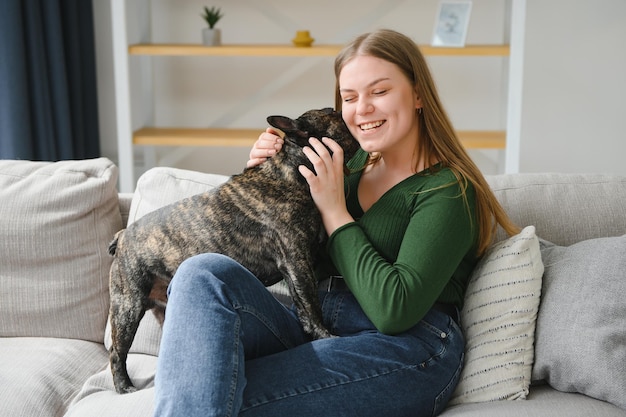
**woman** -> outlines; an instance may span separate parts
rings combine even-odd
[[[462,366],[464,342],[457,318],[470,272],[491,241],[496,227],[500,224],[510,235],[518,231],[506,216],[482,176],[461,145],[443,109],[423,56],[409,38],[391,30],[381,30],[355,38],[336,58],[337,107],[362,149],[347,163],[352,173],[344,180],[342,151],[331,138],[312,138],[305,152],[315,170],[299,167],[309,186],[329,237],[325,253],[318,266],[321,299],[325,323],[337,338],[309,341],[294,313],[275,300],[249,272],[230,258],[215,254],[199,255],[182,263],[171,284],[156,381],[156,416],[206,416],[381,416],[434,416],[443,410],[457,383]],[[252,150],[248,166],[255,166],[281,149],[280,137],[271,128],[262,134]]]

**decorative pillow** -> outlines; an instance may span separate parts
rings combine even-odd
[[[544,380],[555,389],[568,392],[577,392],[612,403],[626,410],[626,235],[619,237],[600,238],[582,241],[567,247],[548,244],[541,250],[545,266],[542,301],[537,323],[535,361],[532,380]]]
[[[129,215],[129,224],[146,214],[164,206],[190,196],[208,191],[218,186],[227,180],[227,176],[166,167],[157,167],[146,171],[139,179],[131,204]]]
[[[106,157],[88,160],[55,162],[0,161],[0,227],[3,237],[0,243],[0,336],[24,336],[70,338],[102,343],[109,304],[108,281],[111,258],[106,250],[114,234],[122,227],[117,192],[117,167]]]
[[[533,359],[533,347],[535,327],[541,291],[543,267],[538,240],[534,226],[528,226],[517,235],[493,245],[478,263],[470,278],[461,315],[462,328],[466,339],[465,365],[458,385],[450,404],[504,400],[525,399],[529,389]]]

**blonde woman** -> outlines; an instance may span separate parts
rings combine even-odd
[[[336,57],[337,108],[362,149],[347,163],[352,173],[344,178],[342,151],[331,138],[311,138],[305,153],[315,169],[300,168],[322,217],[329,239],[317,269],[325,323],[337,338],[311,341],[303,332],[294,312],[279,304],[248,271],[231,259],[217,254],[200,255],[183,262],[172,282],[156,378],[156,416],[379,416],[433,416],[441,413],[455,388],[463,365],[464,341],[458,317],[470,272],[491,241],[498,224],[511,234],[518,231],[500,207],[481,174],[462,147],[443,108],[425,60],[411,38],[390,30],[380,30],[357,37]],[[269,128],[251,150],[248,166],[258,165],[281,149],[281,138]]]

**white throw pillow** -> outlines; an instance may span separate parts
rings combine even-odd
[[[519,234],[493,245],[479,261],[470,278],[461,315],[462,328],[466,339],[465,365],[459,382],[450,404],[504,400],[525,399],[528,393],[532,372],[534,335],[541,293],[543,266],[538,239],[535,234],[535,226],[527,226]]]
[[[117,167],[106,157],[79,161],[43,162],[3,160],[0,164],[0,226],[3,238],[0,242],[0,337],[49,337],[79,339],[102,343],[109,306],[108,285],[111,260],[107,250],[113,235],[122,228],[117,189]]]

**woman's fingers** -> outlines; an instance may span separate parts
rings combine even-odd
[[[343,149],[333,140],[324,136],[321,141],[316,138],[310,138],[309,142],[312,148],[307,147],[303,148],[308,158],[315,167],[330,167],[337,164],[343,165]],[[329,149],[332,151],[332,156]]]
[[[278,135],[276,131],[270,127],[268,128],[262,133],[254,144],[249,154],[249,159],[246,165],[249,168],[256,166],[263,162],[268,158],[276,154],[281,149],[284,142],[282,138]]]
[[[343,151],[339,145],[331,139],[327,138],[320,140],[316,138],[310,138],[309,142],[311,146],[304,146],[303,151],[313,166],[313,171],[303,166],[299,168],[300,171],[314,191],[331,183],[339,183],[343,184]],[[328,150],[331,149],[332,153]]]

